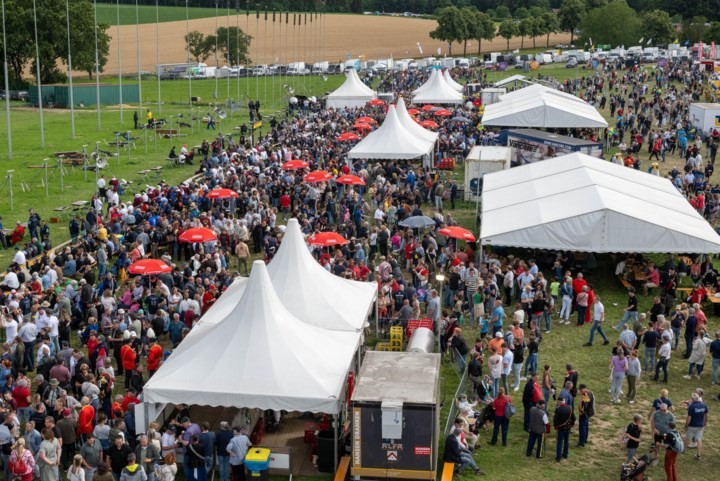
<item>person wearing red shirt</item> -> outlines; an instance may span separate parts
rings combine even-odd
[[[367,281],[367,278],[371,271],[370,270],[365,264],[365,261],[359,261],[358,272],[358,277],[357,279],[361,281]]]
[[[512,403],[511,398],[505,394],[505,391],[503,387],[498,387],[498,395],[492,404],[492,408],[495,413],[493,432],[490,442],[491,445],[495,445],[497,442],[498,433],[502,427],[502,445],[507,446],[507,437],[509,425],[509,418],[505,417],[505,409],[508,403]]]
[[[89,399],[86,397],[81,398],[81,407],[78,418],[78,431],[84,443],[85,442],[87,435],[91,433],[94,429],[95,411],[94,407],[90,403]]]
[[[124,398],[122,394],[118,394],[115,398],[115,400],[112,404],[111,409],[111,418],[114,419],[121,418],[124,416],[123,405]]]
[[[17,412],[20,423],[29,421],[33,410],[31,406],[31,393],[28,387],[30,382],[26,379],[19,379],[16,386],[12,392],[12,397],[15,402]]]
[[[137,395],[134,389],[130,389],[127,393],[123,399],[121,408],[123,413],[127,412],[128,406],[134,404],[138,404],[139,402]]]
[[[648,296],[648,289],[658,287],[660,284],[660,276],[659,272],[655,267],[655,266],[651,264],[648,271],[646,278],[647,282],[643,286],[644,295]]]
[[[149,378],[153,376],[153,375],[160,367],[163,354],[163,350],[153,333],[152,337],[149,336],[149,340],[151,344],[147,357],[147,364]]]
[[[592,286],[588,285],[588,292],[587,290],[588,298],[588,307],[593,306],[594,300],[594,291],[592,288]],[[590,323],[591,321],[592,309],[588,308],[586,311],[585,319],[584,323]]]
[[[280,203],[281,211],[285,213],[289,212],[291,204],[291,199],[289,195],[290,194],[284,193],[280,198]]]
[[[120,352],[122,364],[123,368],[125,372],[125,389],[129,388],[129,382],[133,372],[136,368],[136,364],[137,356],[134,349],[132,348],[130,339],[128,339],[122,347]]]
[[[572,282],[573,290],[574,295],[576,296],[581,292],[582,292],[583,287],[587,285],[587,283],[584,279],[582,273],[578,273],[576,277]]]
[[[216,300],[216,295],[217,289],[213,284],[203,295],[202,300],[202,311],[203,315],[215,302]]]

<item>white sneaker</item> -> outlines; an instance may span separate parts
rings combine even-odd
[[[629,404],[633,404],[636,402],[633,400],[628,401]]]
[[[695,443],[691,443],[687,446],[690,448],[697,448],[697,444]]]
[[[513,391],[518,391],[519,389],[519,387],[515,387],[514,386]]]
[[[690,379],[693,377],[690,375],[684,375],[683,378],[686,379]]]
[[[525,376],[521,376],[520,379],[521,383],[523,381],[527,381],[527,378]]]
[[[546,329],[545,334],[548,334],[552,331],[547,330]]]

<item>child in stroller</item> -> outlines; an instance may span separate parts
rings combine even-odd
[[[652,462],[654,459],[652,452],[650,452],[639,458],[634,458],[630,463],[622,463],[620,481],[649,481],[649,476],[645,472],[647,468]]]

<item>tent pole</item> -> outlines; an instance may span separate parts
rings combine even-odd
[[[337,469],[338,463],[338,443],[339,439],[338,430],[339,418],[338,414],[333,415],[334,435],[334,466],[333,473]]]
[[[144,401],[143,404],[143,408],[145,424],[143,431],[143,432],[147,433],[150,422],[149,417],[149,408],[148,403]]]
[[[376,340],[379,339],[379,301],[378,303],[379,298],[380,297],[376,296],[375,308],[376,324],[375,332],[376,336]]]

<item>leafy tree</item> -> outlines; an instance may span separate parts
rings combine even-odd
[[[545,23],[541,17],[537,17],[532,19],[531,20],[529,35],[531,36],[533,43],[533,48],[536,48],[536,38],[544,34],[545,32]]]
[[[558,17],[554,14],[550,12],[544,14],[541,18],[543,25],[543,31],[546,36],[546,48],[550,47],[549,46],[549,40],[551,34],[556,33],[560,30],[560,23]]]
[[[643,32],[646,38],[652,39],[655,44],[667,44],[673,40],[676,34],[669,15],[667,12],[660,10],[653,10],[644,14],[642,18],[643,27]]]
[[[517,19],[525,19],[530,17],[530,13],[528,9],[524,7],[522,7],[517,9],[514,13],[514,17]]]
[[[705,25],[707,21],[706,17],[702,16],[696,16],[683,23],[682,28],[683,36],[692,44],[698,42],[704,38],[704,34],[707,28]]]
[[[359,14],[363,12],[362,5],[362,1],[360,0],[351,0],[349,4],[349,6],[350,12],[354,13]]]
[[[457,42],[463,42],[467,36],[467,27],[465,18],[461,10],[456,7],[447,7],[440,10],[438,14],[437,21],[438,25],[436,29],[429,33],[431,38],[448,42],[448,47],[449,55],[452,56],[452,43]]]
[[[224,57],[226,64],[231,65],[242,65],[251,63],[248,53],[252,37],[236,27],[219,27],[216,32],[218,53]],[[213,37],[213,45],[215,40]]]
[[[511,13],[510,9],[506,6],[505,5],[501,5],[494,9],[492,14],[491,15],[494,19],[501,20],[511,18]]]
[[[185,39],[186,47],[191,57],[198,63],[204,62],[210,55],[213,52],[215,44],[215,38],[207,37],[201,32],[194,30],[185,35]]]
[[[585,13],[585,3],[581,0],[564,0],[558,15],[561,28],[566,31],[570,31],[571,35],[570,43],[574,43],[574,31],[580,24]]]
[[[542,15],[548,11],[549,10],[538,5],[534,6],[529,9],[530,17],[537,18],[541,17]]]
[[[625,0],[614,0],[604,7],[592,10],[584,19],[581,25],[584,39],[592,38],[595,44],[630,45],[634,44],[641,35],[642,21],[635,11],[629,7]]]
[[[524,38],[527,36],[531,36],[532,30],[533,19],[529,18],[523,18],[517,25],[517,32],[521,38],[521,49],[525,48],[524,47]]]
[[[514,21],[507,19],[502,22],[498,28],[498,33],[501,37],[505,38],[507,43],[506,48],[509,52],[509,45],[510,39],[518,34],[518,28]]]
[[[586,11],[590,11],[596,8],[600,8],[606,6],[608,2],[608,0],[584,0],[585,6]]]
[[[479,23],[477,16],[481,13],[476,8],[470,7],[463,7],[462,12],[465,19],[466,28],[465,37],[463,41],[463,56],[467,55],[467,44],[469,40],[477,39],[480,35],[481,31],[480,30],[484,27]]]
[[[88,2],[70,2],[70,35],[72,54],[72,62],[74,70],[87,72],[91,80],[95,72],[95,51],[94,16],[93,6]],[[98,71],[103,73],[109,51],[110,37],[108,33],[109,25],[100,24],[98,28],[97,37],[98,59]]]
[[[476,38],[478,41],[478,56],[481,56],[481,50],[482,40],[492,41],[496,37],[497,31],[495,23],[487,13],[481,12],[476,15],[476,21],[478,25],[477,31],[478,35]]]
[[[720,22],[713,22],[711,26],[705,31],[703,37],[703,41],[707,43],[714,42],[717,44],[720,44]]]

